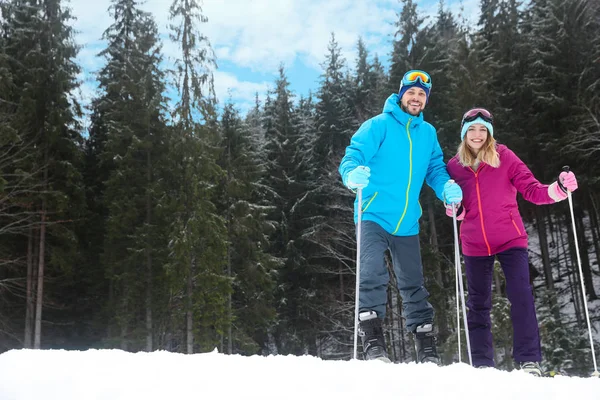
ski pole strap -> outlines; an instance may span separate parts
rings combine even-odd
[[[568,192],[567,188],[561,183],[560,174],[557,180],[558,185],[562,191],[566,194],[568,193]],[[566,165],[562,167],[562,171],[567,173],[570,171],[570,167],[567,165]]]

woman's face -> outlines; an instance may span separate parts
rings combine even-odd
[[[476,123],[471,125],[468,129],[466,133],[466,141],[468,146],[476,152],[477,152],[483,147],[486,142],[488,134],[487,128],[482,124]]]

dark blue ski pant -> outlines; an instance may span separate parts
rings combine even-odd
[[[359,307],[360,311],[374,310],[381,319],[385,318],[387,297],[387,287],[390,279],[384,256],[386,249],[390,250],[397,285],[402,299],[403,309],[407,330],[414,332],[417,326],[429,322],[433,322],[434,312],[433,308],[427,300],[429,295],[424,286],[423,269],[418,235],[408,236],[395,236],[388,233],[378,224],[372,221],[363,221],[361,227],[360,286],[359,293]]]
[[[463,256],[465,262],[468,287],[468,296],[467,305],[469,310],[467,315],[473,366],[494,366],[494,353],[491,316],[492,302],[492,285],[494,262],[497,257],[503,270],[506,281],[506,295],[511,304],[510,312],[513,326],[513,358],[519,363],[530,361],[541,362],[540,338],[532,288],[530,283],[528,251],[524,248],[512,248],[495,255],[489,256]]]

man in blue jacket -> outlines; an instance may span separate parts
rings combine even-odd
[[[398,94],[393,94],[387,99],[382,113],[366,121],[353,136],[342,160],[339,169],[343,182],[350,190],[363,190],[359,300],[359,330],[365,359],[382,359],[389,362],[381,323],[385,316],[389,276],[384,259],[385,249],[390,250],[399,291],[402,298],[407,330],[413,332],[417,350],[417,362],[439,362],[435,342],[433,323],[434,310],[428,300],[429,293],[425,290],[419,240],[419,220],[422,214],[419,197],[424,180],[434,190],[438,198],[448,204],[458,204],[462,199],[462,191],[456,183],[451,182],[444,163],[435,128],[424,120],[422,112],[427,103],[432,85],[430,76],[423,71],[413,70],[407,72],[403,77]],[[357,223],[358,198],[354,205],[354,218]]]

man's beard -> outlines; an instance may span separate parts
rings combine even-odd
[[[422,106],[419,111],[415,114],[414,114],[408,110],[408,108],[403,105],[405,104],[400,103],[401,109],[405,112],[413,116],[417,116],[422,112],[423,108]]]

